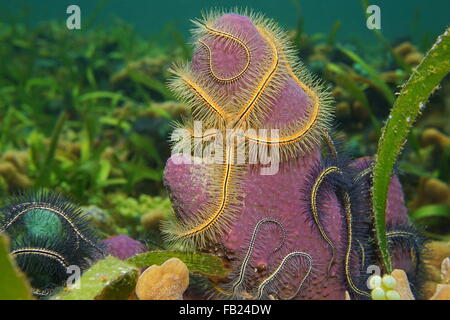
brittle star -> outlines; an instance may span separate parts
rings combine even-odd
[[[188,129],[189,135],[195,142],[200,143],[221,137],[225,130],[231,130],[236,137],[242,138],[250,144],[282,148],[282,152],[293,153],[288,147],[292,145],[296,145],[307,137],[310,132],[317,129],[317,125],[323,106],[319,93],[300,80],[291,67],[289,59],[283,48],[283,44],[277,37],[274,31],[267,26],[256,24],[256,29],[270,52],[266,70],[262,70],[262,76],[244,100],[241,107],[237,112],[229,113],[219,100],[201,86],[201,80],[196,80],[196,76],[189,70],[174,71],[181,81],[189,96],[197,102],[192,114],[203,116],[207,113],[209,123],[218,124],[218,130],[214,133],[196,135],[193,129]],[[186,244],[204,244],[206,239],[210,240],[218,234],[223,234],[228,224],[235,217],[227,211],[236,188],[236,183],[239,179],[241,168],[234,164],[234,148],[233,143],[226,143],[221,169],[220,179],[217,183],[217,197],[214,207],[203,212],[199,212],[192,218],[176,224],[174,229],[167,232],[168,239],[174,241],[180,240]],[[253,60],[251,45],[241,38],[225,30],[221,30],[207,22],[198,22],[200,28],[198,42],[205,51],[208,73],[218,84],[229,85],[234,83],[245,75],[252,67],[257,68]],[[278,79],[289,76],[305,92],[309,99],[310,109],[307,113],[307,119],[293,124],[298,127],[287,126],[277,138],[243,132],[256,122],[254,114],[258,112],[264,96],[271,85]],[[236,45],[245,54],[243,66],[233,75],[222,76],[214,67],[212,48],[207,44],[207,39],[226,41],[230,45]],[[227,141],[233,141],[228,134]]]

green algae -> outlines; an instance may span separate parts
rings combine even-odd
[[[28,300],[32,299],[31,288],[24,274],[18,268],[14,260],[9,253],[9,239],[4,234],[0,234],[0,282],[1,286],[0,295],[0,300]]]
[[[135,287],[139,273],[138,269],[132,265],[119,259],[109,256],[104,259],[99,261],[83,274],[79,281],[79,287],[65,288],[59,293],[53,297],[53,299],[62,300],[126,300],[132,293]]]
[[[146,253],[138,254],[127,260],[130,263],[140,268],[148,267],[155,264],[160,265],[170,258],[176,257],[185,263],[191,273],[212,277],[224,277],[228,274],[228,270],[224,267],[223,262],[219,257],[210,254],[200,253],[194,253],[175,251],[152,251]]]
[[[391,105],[394,103],[395,97],[391,89],[387,85],[380,77],[379,72],[376,71],[370,64],[365,61],[358,55],[354,52],[348,49],[338,45],[338,49],[347,56],[364,69],[367,73],[375,85],[375,88],[380,91],[385,98],[389,103]]]
[[[386,234],[385,217],[388,189],[394,164],[404,145],[407,137],[417,117],[422,111],[429,97],[436,89],[443,78],[447,75],[450,70],[450,35],[447,29],[438,39],[408,80],[403,87],[399,95],[394,104],[382,133],[379,143],[376,159],[373,171],[373,187],[372,192],[373,204],[373,208],[375,216],[376,236],[378,245],[383,259],[384,266],[389,273],[393,271],[388,250]]]

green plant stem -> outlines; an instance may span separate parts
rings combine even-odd
[[[441,35],[433,46],[428,52],[420,64],[403,87],[401,92],[394,104],[381,136],[375,162],[373,178],[373,187],[372,192],[376,239],[382,258],[384,266],[387,272],[392,272],[392,265],[387,244],[385,220],[387,196],[393,167],[416,118],[423,109],[428,98],[431,94],[438,86],[440,82],[447,74],[450,70],[450,41],[449,30],[447,30]]]
[[[37,181],[39,185],[45,185],[48,181],[50,171],[58,143],[64,124],[68,117],[68,113],[65,109],[60,115],[58,119],[55,127],[52,133],[49,148],[46,155],[45,160],[39,174]]]

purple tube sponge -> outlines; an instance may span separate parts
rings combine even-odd
[[[107,253],[120,259],[125,260],[137,254],[142,253],[147,251],[146,246],[142,243],[131,238],[125,235],[115,235],[103,241],[106,248]]]
[[[329,132],[333,118],[329,95],[308,73],[297,59],[284,34],[273,22],[258,15],[210,14],[196,23],[194,55],[190,64],[172,68],[176,76],[171,83],[172,90],[190,105],[193,114],[175,132],[173,154],[166,164],[164,180],[175,211],[175,216],[164,224],[164,231],[169,242],[178,247],[216,252],[230,264],[232,271],[222,285],[214,285],[212,290],[217,296],[226,298],[343,299],[347,290],[353,298],[366,298],[370,296],[366,285],[368,265],[380,264],[373,239],[373,223],[370,199],[370,169],[367,158],[351,163],[339,156]],[[399,180],[394,176],[389,196],[387,222],[393,229],[408,222]],[[413,258],[400,249],[397,260],[408,263]],[[323,145],[328,147],[324,153]]]

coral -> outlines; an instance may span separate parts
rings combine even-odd
[[[183,294],[189,285],[189,271],[186,265],[179,258],[172,258],[165,261],[161,266],[153,265],[146,269],[140,276],[135,289],[137,297],[141,300],[183,300]]]
[[[186,104],[174,101],[164,101],[164,102],[152,104],[151,108],[145,110],[139,115],[144,116],[152,118],[160,117],[162,114],[167,113],[174,118],[177,119],[187,116],[189,111]]]
[[[0,159],[0,181],[5,181],[3,188],[0,184],[0,193],[7,193],[4,191],[11,191],[29,188],[32,184],[31,179],[27,175],[27,170],[28,156],[26,152],[20,151],[9,151],[4,153]],[[5,190],[1,190],[4,188]]]
[[[415,53],[408,54],[405,58],[406,65],[407,64],[411,66],[415,66],[419,65],[422,60],[424,56],[419,52],[413,52]]]
[[[446,285],[438,284],[437,287],[435,294],[429,299],[432,300],[446,300],[446,301],[450,300],[450,285]]]
[[[108,211],[104,210],[93,205],[89,205],[91,206],[81,207],[86,214],[87,219],[98,229],[107,234],[113,234],[117,233],[117,229],[115,222],[111,216]]]
[[[137,236],[142,232],[151,229],[156,229],[159,225],[159,221],[167,215],[168,215],[171,209],[170,199],[156,196],[153,197],[148,195],[143,194],[136,198],[129,197],[122,193],[114,193],[107,196],[107,206],[111,208],[110,211],[116,226],[116,233],[126,233],[133,237]]]
[[[338,117],[349,117],[351,114],[351,109],[349,103],[345,101],[342,101],[336,105],[336,113]]]
[[[430,145],[435,145],[439,147],[443,150],[449,146],[450,144],[450,137],[447,136],[436,129],[432,128],[427,128],[429,129],[424,130],[421,136],[421,140],[422,146],[426,147]]]
[[[434,294],[430,299],[431,300],[450,300],[450,257],[446,257],[446,258],[442,260],[441,267],[441,283],[437,284],[435,293]]]
[[[400,296],[401,301],[402,300],[413,300],[415,299],[413,294],[411,291],[410,286],[407,275],[406,274],[403,270],[395,269],[392,273],[392,277],[394,277],[397,283],[397,289],[396,289]]]
[[[394,47],[394,52],[402,58],[404,59],[405,63],[411,66],[416,66],[421,62],[423,58],[423,54],[419,52],[417,48],[409,42],[404,42],[400,44],[395,48]]]
[[[160,209],[153,209],[148,212],[141,217],[141,223],[145,230],[146,229],[158,229],[161,221],[166,218],[166,212]]]
[[[210,14],[196,23],[195,40],[196,45],[191,64],[184,66],[174,66],[176,77],[170,84],[175,93],[191,107],[192,116],[178,128],[189,139],[175,139],[174,154],[166,163],[164,180],[176,214],[163,225],[167,240],[178,248],[213,251],[231,264],[232,273],[219,284],[212,284],[212,295],[222,298],[329,299],[344,299],[346,289],[352,298],[371,298],[365,285],[368,275],[366,271],[369,265],[382,265],[374,242],[372,207],[370,199],[371,178],[371,159],[361,159],[352,163],[342,154],[330,135],[333,116],[330,105],[330,95],[300,64],[281,30],[271,21],[253,13],[248,16],[233,14]],[[407,212],[398,178],[394,176],[391,181],[386,218],[394,267],[406,269],[409,274],[417,273],[421,265],[421,245],[408,221]],[[222,151],[214,154],[215,162],[201,154],[215,144],[223,145]],[[236,154],[241,147],[245,150],[246,162],[237,164]],[[264,162],[261,149],[271,155],[278,154],[272,163]],[[278,136],[265,136],[261,129],[277,129]],[[195,121],[201,121],[203,131],[198,133]],[[275,170],[267,164],[278,166]]]
[[[409,42],[403,42],[396,47],[394,48],[394,52],[399,55],[399,56],[404,57],[411,53],[416,51],[417,49]]]
[[[125,235],[115,235],[103,241],[107,252],[112,255],[123,260],[127,259],[137,254],[142,253],[147,251],[146,246],[140,242],[133,239]]]
[[[417,194],[413,200],[412,198],[411,205],[412,208],[419,208],[424,205],[429,204],[441,204],[450,205],[450,187],[444,182],[440,180],[435,178],[431,178],[421,177],[418,189]]]
[[[443,259],[441,266],[441,280],[446,284],[450,284],[450,257],[445,257],[447,258]]]
[[[389,71],[383,72],[380,76],[386,83],[390,83],[395,84],[399,83],[400,81],[403,82],[406,74],[402,72],[399,70],[395,70],[393,71]]]
[[[442,262],[441,267],[441,283],[437,284],[436,288],[436,292],[434,294],[430,299],[431,300],[450,300],[450,257],[446,257]]]
[[[428,299],[435,293],[438,284],[450,284],[450,274],[448,268],[448,263],[450,255],[450,243],[442,241],[431,241],[426,245],[427,253],[426,258],[425,256],[427,278],[424,284],[424,297]]]

